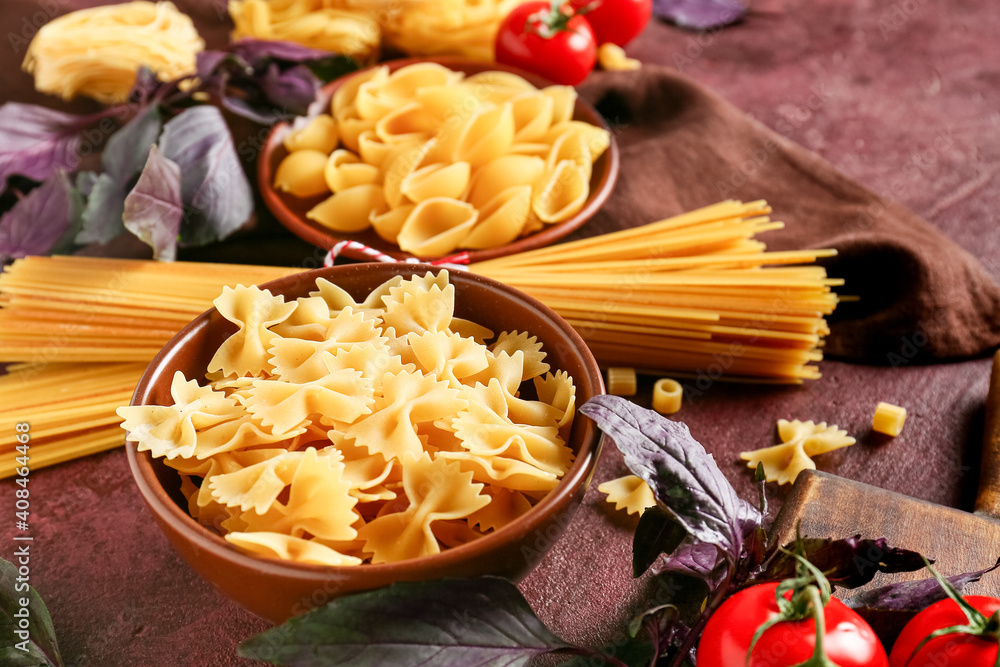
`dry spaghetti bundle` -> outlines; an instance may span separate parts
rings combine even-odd
[[[18,365],[0,377],[0,402],[4,407],[0,422],[0,478],[12,476],[21,463],[16,459],[27,451],[29,468],[35,469],[120,446],[125,441],[115,411],[120,405],[127,404],[145,367],[145,363],[70,363],[56,364]],[[29,439],[28,448],[18,449],[18,424],[27,424]]]
[[[820,377],[814,362],[821,360],[822,339],[830,332],[824,318],[836,308],[837,296],[830,289],[843,281],[829,278],[821,266],[799,266],[837,253],[833,250],[769,251],[754,235],[784,226],[768,217],[770,209],[764,201],[745,203],[729,201],[647,225],[475,264],[471,269],[525,291],[560,313],[575,327],[601,364],[646,369],[762,381],[794,383]]]
[[[22,68],[34,75],[36,89],[68,99],[84,94],[106,103],[122,102],[126,100],[140,66],[148,67],[166,81],[196,72],[196,55],[205,47],[190,18],[177,10],[171,2],[156,2],[135,1],[122,4],[79,10],[55,19],[42,27],[30,44]]]

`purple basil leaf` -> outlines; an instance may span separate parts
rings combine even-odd
[[[260,81],[261,89],[272,105],[283,110],[285,114],[296,115],[304,114],[316,96],[319,89],[319,81],[309,68],[303,65],[298,65],[282,71],[276,63],[270,63]]]
[[[80,244],[98,243],[103,244],[120,235],[124,230],[122,218],[127,185],[103,172],[93,182],[82,217],[84,225],[76,237],[76,242]]]
[[[164,261],[176,260],[177,241],[184,213],[181,195],[181,175],[179,166],[161,155],[155,144],[149,150],[148,159],[135,186],[124,201],[124,227],[154,249],[154,259]]]
[[[330,52],[310,48],[291,42],[285,41],[244,38],[229,45],[225,50],[240,58],[245,62],[256,68],[271,60],[280,60],[292,63],[303,63],[308,61],[317,60],[330,56]]]
[[[937,580],[932,577],[925,579],[899,582],[856,593],[843,601],[849,606],[856,609],[860,608],[897,611],[918,611],[948,596]],[[960,592],[967,584],[977,582],[986,574],[1000,567],[1000,560],[992,566],[983,570],[947,577],[948,581]]]
[[[79,162],[78,149],[80,142],[79,132],[90,122],[87,118],[64,113],[34,105],[11,102],[0,106],[0,191],[4,189],[8,176],[19,174],[37,181],[44,181],[59,168],[69,172],[76,170]]]
[[[655,411],[644,409],[618,396],[603,395],[591,399],[581,407],[581,411],[596,422],[600,429],[612,438],[622,452],[628,469],[648,483],[657,499],[687,531],[693,540],[705,546],[718,548],[731,564],[736,564],[743,551],[745,537],[759,526],[762,520],[758,510],[741,499],[703,446],[692,438],[686,425],[667,419]]]
[[[61,667],[63,664],[50,615],[43,601],[35,589],[29,585],[25,591],[18,585],[25,580],[18,573],[18,568],[12,563],[0,557],[0,581],[3,587],[0,591],[0,624],[4,629],[4,646],[0,647],[0,663],[8,667]],[[23,619],[28,624],[25,629],[20,625]],[[28,600],[27,606],[21,606],[22,599]]]
[[[162,128],[162,121],[159,112],[155,106],[149,106],[110,136],[102,153],[102,163],[107,174],[118,182],[127,183],[143,168],[151,146],[155,144]]]
[[[720,551],[716,546],[705,543],[701,543],[689,536],[668,558],[657,564],[654,570],[657,574],[674,573],[703,580],[708,586],[714,589],[724,581],[726,574],[726,568],[721,566],[723,561]]]
[[[73,222],[73,206],[70,183],[65,173],[58,170],[29,192],[0,218],[0,263],[30,255],[46,255],[63,239]]]
[[[156,94],[163,84],[159,79],[155,72],[145,66],[140,66],[128,98],[130,105],[145,106]]]
[[[801,538],[800,542],[804,557],[824,573],[832,585],[847,588],[856,588],[870,582],[877,573],[913,572],[926,566],[921,555],[913,551],[890,547],[885,539],[862,539],[860,535],[842,539]],[[780,551],[766,564],[762,573],[755,578],[759,580],[782,580],[796,576],[796,558]],[[794,544],[788,544],[784,549],[794,552]]]
[[[677,572],[663,572],[650,579],[646,592],[647,600],[661,604],[669,604],[678,609],[682,621],[689,625],[695,623],[702,611],[703,604],[711,592],[709,586],[703,578],[691,576]]]
[[[633,539],[633,577],[640,577],[661,554],[671,554],[687,536],[687,531],[666,512],[657,506],[646,509],[642,514],[636,527]]]
[[[667,20],[681,27],[697,30],[708,30],[725,26],[740,21],[745,15],[747,4],[745,0],[653,0],[653,13],[660,18]]]
[[[178,165],[181,171],[181,193],[184,204],[193,214],[192,219],[199,224],[186,224],[181,234],[183,244],[199,245],[226,238],[249,220],[253,210],[253,197],[250,185],[236,152],[230,132],[218,108],[211,106],[198,106],[186,110],[166,123],[163,129],[159,145],[162,155]]]
[[[397,667],[503,666],[525,665],[535,656],[575,648],[551,632],[536,616],[515,585],[500,577],[482,577],[473,579],[445,579],[430,581],[397,583],[382,589],[342,597],[240,644],[238,652],[241,656],[289,666],[322,665],[327,667],[383,664]]]

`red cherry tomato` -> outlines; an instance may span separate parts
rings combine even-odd
[[[996,637],[982,637],[966,634],[949,634],[930,640],[914,655],[914,651],[926,637],[938,629],[967,624],[968,620],[957,603],[949,598],[932,604],[913,617],[903,629],[892,648],[889,667],[993,667],[996,663],[999,646]],[[988,618],[1000,608],[1000,599],[984,596],[966,596],[965,600]]]
[[[500,25],[495,43],[496,61],[532,72],[559,84],[575,85],[581,82],[593,68],[596,61],[597,41],[591,26],[583,16],[575,16],[557,18],[553,27],[546,23],[546,17],[550,15],[550,2],[536,1],[522,4],[514,8]]]
[[[710,618],[700,640],[697,656],[697,667],[738,667],[746,664],[750,667],[788,667],[810,660],[815,646],[815,625],[812,619],[778,623],[767,630],[755,645],[748,664],[745,659],[755,633],[762,624],[780,613],[774,596],[778,583],[766,583],[749,587],[728,598]],[[825,625],[824,648],[829,659],[841,667],[887,667],[885,651],[871,627],[859,615],[835,598],[831,598],[824,610]]]
[[[652,10],[652,0],[572,0],[571,5],[577,9],[591,7],[584,15],[593,28],[599,44],[611,42],[623,47],[637,37],[643,30],[651,18]]]

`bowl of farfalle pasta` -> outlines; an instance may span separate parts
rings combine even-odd
[[[604,391],[600,370],[585,344],[567,323],[541,303],[489,278],[430,265],[368,262],[308,271],[262,285],[225,287],[212,308],[185,327],[148,366],[129,406],[118,409],[128,435],[127,454],[139,491],[169,541],[189,564],[222,592],[259,616],[278,623],[344,594],[377,588],[397,581],[491,574],[518,580],[534,567],[569,521],[589,483],[600,448],[600,433],[575,407]]]
[[[618,150],[606,121],[570,86],[556,85],[504,65],[442,58],[394,60],[340,78],[323,89],[320,113],[274,126],[258,161],[258,183],[267,207],[285,227],[306,241],[328,250],[341,241],[355,241],[390,255],[430,260],[467,252],[470,261],[481,261],[547,245],[579,228],[598,211],[612,191],[618,172]]]

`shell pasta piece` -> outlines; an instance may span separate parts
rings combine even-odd
[[[565,475],[575,456],[564,439],[575,395],[571,376],[561,370],[550,374],[541,344],[526,332],[499,333],[455,316],[455,290],[446,271],[390,279],[359,300],[331,282],[320,279],[310,293],[291,302],[255,287],[227,288],[215,304],[239,329],[215,352],[205,386],[176,373],[171,384],[172,405],[130,406],[118,410],[140,451],[148,451],[179,472],[190,515],[208,529],[220,532],[233,547],[255,556],[339,567],[417,558],[473,541],[505,526],[527,512]]]

